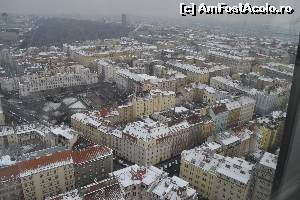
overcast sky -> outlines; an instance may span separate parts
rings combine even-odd
[[[57,16],[62,15],[75,15],[83,17],[92,15],[97,16],[120,15],[120,13],[124,13],[130,16],[145,16],[174,17],[180,17],[179,12],[179,3],[183,2],[187,3],[191,0],[181,1],[183,0],[0,0],[0,11],[3,12],[26,14],[49,15]],[[229,6],[241,2],[248,2],[254,5],[261,5],[267,2],[273,5],[289,5],[293,7],[295,11],[293,15],[269,16],[255,16],[251,15],[245,16],[240,15],[230,16],[223,15],[215,16],[198,16],[197,20],[206,19],[231,21],[233,22],[237,21],[251,23],[280,23],[289,24],[293,21],[300,21],[300,0],[271,0],[267,1],[261,0],[224,0],[221,2],[228,3]],[[204,1],[195,0],[194,3],[207,3],[207,5],[213,5],[220,1],[214,0],[202,0]]]

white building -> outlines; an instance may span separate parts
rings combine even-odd
[[[43,91],[51,89],[60,88],[64,88],[74,86],[94,84],[98,82],[98,76],[96,73],[92,73],[89,69],[84,67],[80,65],[69,66],[65,73],[57,73],[54,75],[42,75],[44,74],[39,75],[35,74],[22,76],[19,85],[19,94],[22,96],[27,96],[35,92]]]
[[[153,165],[173,157],[180,154],[184,149],[191,148],[193,144],[193,139],[192,130],[190,124],[186,121],[184,121],[169,127],[161,123],[154,121],[149,118],[144,118],[143,120],[130,123],[122,130],[116,130],[112,131],[112,147],[114,150],[116,155],[121,157],[134,163],[142,165]]]
[[[5,126],[1,127],[0,132],[0,148],[4,149],[13,148],[19,146],[30,145],[32,144],[37,145],[44,145],[45,147],[62,146],[69,148],[72,148],[73,144],[77,141],[78,137],[78,133],[72,129],[63,126],[59,127],[47,127],[42,125],[36,124],[30,124],[26,125],[20,125],[15,127]]]
[[[270,77],[275,78],[282,78],[287,80],[292,81],[294,69],[294,66],[290,64],[291,65],[279,63],[275,63],[271,62],[264,65],[260,66],[261,70],[260,68],[261,73]]]
[[[199,83],[193,83],[192,82],[191,87],[193,90],[193,97],[195,101],[208,104],[209,105],[215,104],[216,102],[230,97],[228,95],[228,92],[224,91],[221,91],[213,87],[207,86],[209,85],[204,84],[197,82]]]
[[[223,52],[211,50],[209,50],[208,53],[210,59],[214,62],[221,63],[226,65],[231,68],[231,74],[240,73],[249,73],[251,70],[251,66],[254,59],[253,57],[243,57],[235,55],[231,55]]]
[[[6,77],[1,77],[0,80],[1,88],[3,91],[12,92],[10,91],[15,91],[19,89],[19,78],[17,77],[10,78]]]
[[[284,106],[287,98],[288,98],[286,92],[283,88],[276,88],[275,90],[267,92],[268,91],[260,91],[256,89],[243,87],[238,83],[232,81],[223,77],[215,77],[211,78],[210,82],[210,86],[214,87],[215,88],[225,90],[229,92],[239,93],[243,94],[252,98],[256,101],[255,111],[261,115],[265,115],[275,110],[277,110]]]
[[[100,76],[102,76],[103,79],[104,77],[104,81],[110,81],[114,80],[116,72],[118,69],[119,68],[112,65],[112,64],[103,60],[97,60],[98,72]]]

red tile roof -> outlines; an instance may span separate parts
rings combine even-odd
[[[87,162],[91,160],[98,159],[99,159],[104,156],[111,154],[112,154],[112,150],[109,148],[105,146],[94,145],[78,151],[73,151],[72,154],[73,160],[75,164],[79,164]]]
[[[0,181],[3,182],[16,179],[19,175],[19,169],[17,164],[15,164],[8,167],[2,168],[0,170]]]
[[[73,151],[69,150],[53,153],[46,156],[44,156],[36,158],[29,160],[22,161],[10,166],[4,168],[0,168],[0,181],[4,181],[13,180],[19,177],[19,174],[28,170],[33,170],[43,166],[46,166],[50,164],[73,159],[74,164],[81,164],[87,162],[91,160],[99,159],[103,156],[112,154],[112,150],[110,148],[103,146],[95,145],[86,148],[79,151]]]
[[[26,160],[19,163],[18,162],[20,172],[24,172],[24,171],[36,169],[43,166],[46,166],[53,163],[64,161],[72,159],[71,152],[70,150],[65,150],[67,151],[56,152],[49,155],[36,158],[30,160]]]

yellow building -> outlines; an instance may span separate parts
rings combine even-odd
[[[183,73],[187,76],[187,82],[189,83],[194,82],[198,82],[206,84],[209,82],[209,72],[207,68],[201,68],[197,67],[194,65],[187,64],[183,64],[178,62],[167,62],[167,66]]]
[[[268,151],[276,150],[276,149],[280,147],[281,140],[283,132],[285,119],[285,113],[280,111],[275,111],[269,116],[257,119],[258,126],[260,133],[259,147],[263,150]]]
[[[111,130],[107,124],[104,124],[104,120],[102,120],[96,116],[91,114],[77,113],[71,116],[71,127],[75,130],[83,134],[85,138],[92,142],[110,147],[112,146],[111,136],[108,132]]]
[[[175,107],[175,92],[169,91],[151,90],[150,92],[142,97],[133,97],[133,99],[128,104],[119,106],[117,109],[120,115],[120,121],[124,121],[127,122],[132,121],[137,118],[139,117],[148,116],[154,113],[154,112],[158,112],[169,109]]]
[[[201,146],[203,147],[195,148],[188,151],[183,151],[181,155],[180,176],[183,179],[189,182],[197,191],[202,197],[210,199],[212,195],[214,184],[216,180],[215,167],[220,163],[223,158],[223,156],[216,154],[208,147]]]
[[[119,113],[120,117],[120,121],[127,122],[132,121],[134,118],[133,107],[133,103],[131,102],[125,105],[118,106],[117,109]]]
[[[228,111],[229,111],[228,116],[227,126],[230,128],[232,128],[238,125],[239,120],[240,116],[241,105],[240,104],[238,101],[234,101],[226,103],[226,107]]]
[[[273,136],[271,130],[265,127],[260,127],[259,129],[261,134],[260,136],[259,145],[260,149],[265,150],[263,151],[267,151],[269,149],[271,141],[272,141]]]
[[[219,199],[222,200],[228,199],[239,200],[247,199],[250,189],[251,172],[253,165],[242,159],[238,158],[225,157],[215,153],[220,148],[216,145],[212,144],[205,144],[190,150],[183,151],[181,155],[180,177],[189,182],[197,191],[202,197],[211,200]]]

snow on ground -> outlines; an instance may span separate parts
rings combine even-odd
[[[0,167],[3,166],[7,166],[11,165],[15,163],[15,161],[12,161],[10,156],[9,155],[5,155],[1,157],[0,160]]]
[[[49,102],[45,103],[45,104],[43,108],[43,111],[48,112],[56,110],[61,106],[61,103],[58,103]]]
[[[62,116],[63,114],[63,113],[59,111],[55,111],[53,114],[53,116],[58,117]]]
[[[79,101],[69,106],[70,109],[86,109],[86,108],[85,104],[84,106],[82,102]]]
[[[42,118],[46,120],[50,119],[49,118],[48,116],[44,115],[42,115]]]
[[[175,107],[175,112],[178,113],[186,112],[189,110],[187,108],[183,107]]]
[[[62,102],[66,105],[68,106],[76,102],[77,100],[78,99],[71,97],[70,97],[63,99],[63,101]]]

